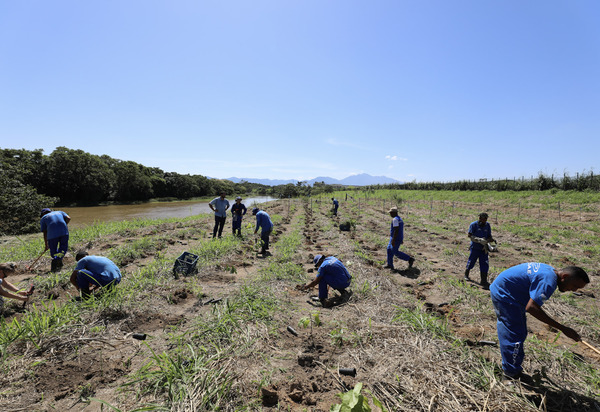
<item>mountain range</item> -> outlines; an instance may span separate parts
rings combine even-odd
[[[334,178],[321,176],[305,181],[301,181],[311,186],[316,182],[323,182],[330,185],[362,186],[382,184],[403,183],[391,178],[383,176],[373,176],[364,173],[362,174],[352,175],[340,180]],[[244,181],[251,183],[257,183],[272,186],[290,184],[288,183],[297,184],[298,180],[291,179],[287,180],[269,179],[245,178],[231,177],[223,180],[229,180],[235,183],[239,183]]]

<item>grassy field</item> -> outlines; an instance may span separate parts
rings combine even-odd
[[[462,281],[468,250],[467,228],[482,210],[487,212],[500,251],[490,256],[491,280],[503,269],[519,263],[537,260],[558,267],[574,264],[585,268],[593,281],[579,294],[557,292],[543,307],[556,319],[575,328],[587,341],[600,347],[598,292],[598,195],[590,193],[377,191],[365,192],[339,192],[321,198],[274,201],[264,206],[276,225],[270,255],[264,258],[253,232],[254,217],[246,216],[241,239],[228,234],[219,240],[211,240],[212,216],[99,224],[71,231],[71,251],[83,248],[112,259],[122,268],[123,280],[115,290],[84,302],[75,300],[76,292],[68,280],[75,261],[69,252],[62,273],[48,273],[49,257],[43,257],[30,272],[23,270],[13,279],[24,287],[33,282],[37,293],[24,310],[19,303],[7,301],[0,325],[0,365],[3,369],[0,410],[122,410],[262,410],[327,411],[334,405],[349,405],[350,396],[338,396],[353,390],[374,408],[403,411],[600,411],[599,355],[531,318],[524,367],[540,384],[530,390],[501,384],[499,347],[481,342],[496,342],[495,317],[489,296],[477,283]],[[313,278],[312,257],[316,254],[337,255],[353,274],[352,298],[325,310],[309,298],[311,294],[294,287]],[[383,269],[390,219],[387,210],[396,204],[405,223],[405,243],[401,249],[417,258],[413,269],[398,261],[396,273]],[[2,239],[0,261],[16,261],[23,268],[32,263],[43,248],[41,235]],[[198,255],[198,273],[191,276],[173,276],[173,262],[184,250]],[[340,200],[339,217],[333,217],[330,210],[333,195]],[[356,377],[340,374],[338,368],[356,368]],[[354,228],[347,233],[337,228],[347,221]],[[134,334],[145,334],[146,340],[133,339]]]

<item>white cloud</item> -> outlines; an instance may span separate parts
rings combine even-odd
[[[399,157],[396,155],[387,155],[386,154],[385,159],[392,161],[396,161],[398,160],[402,161],[406,161],[409,159],[405,158]]]

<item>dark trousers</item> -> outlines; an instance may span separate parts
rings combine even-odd
[[[269,238],[272,231],[270,229],[269,231],[265,231],[261,232],[261,239],[263,243],[262,246],[262,250],[263,252],[269,249]]]
[[[219,239],[222,235],[222,232],[225,224],[226,218],[227,217],[220,217],[215,215],[215,223],[213,231],[213,238],[217,235],[217,231],[218,231],[218,235]]]
[[[68,247],[69,235],[65,235],[52,239],[48,239],[48,245],[51,255],[53,259],[62,259],[66,254]]]
[[[467,269],[470,270],[474,267],[477,260],[479,260],[480,274],[487,274],[489,270],[489,256],[487,252],[482,248],[481,249],[477,248],[471,247],[470,254],[467,263]]]

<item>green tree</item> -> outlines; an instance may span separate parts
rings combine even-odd
[[[182,175],[177,173],[171,172],[173,173],[166,173],[165,178],[167,189],[168,196],[176,197],[182,199],[188,199],[194,197],[199,193],[199,189],[194,178],[189,175]]]
[[[45,168],[47,160],[41,149],[30,151],[23,149],[2,149],[0,152],[0,166],[2,170],[9,178],[17,180],[25,185],[30,185],[38,190],[45,181]]]
[[[106,200],[110,197],[115,179],[115,175],[107,160],[80,150],[72,150],[65,147],[57,147],[48,158],[47,177],[48,182],[46,194],[59,197],[62,202],[95,203]]]
[[[0,235],[11,235],[23,233],[29,233],[39,231],[39,218],[40,210],[44,207],[52,207],[57,199],[38,194],[34,187],[29,185],[25,185],[19,181],[8,176],[0,170],[0,185],[3,189],[0,192],[0,209],[2,212],[0,215]]]
[[[151,171],[147,168],[139,164],[132,161],[120,161],[115,164],[113,170],[115,177],[115,181],[114,185],[115,191],[114,199],[121,201],[144,200],[152,199],[153,193],[153,186],[151,176]]]

